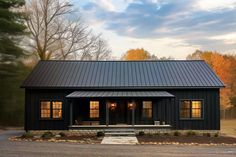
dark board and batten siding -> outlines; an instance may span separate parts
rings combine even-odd
[[[141,111],[140,107],[141,103],[140,98],[136,100],[139,102],[139,108],[136,109],[135,114],[135,124],[151,124],[155,120],[163,120],[172,125],[172,129],[180,129],[213,130],[220,130],[220,124],[219,93],[219,89],[177,89],[175,90],[165,90],[175,96],[175,98],[170,98],[166,99],[162,98],[154,99],[152,97],[153,105],[153,120],[150,122],[146,121],[142,121],[141,116]],[[67,130],[69,125],[69,118],[70,114],[69,109],[70,99],[67,99],[66,96],[74,91],[72,90],[51,90],[49,89],[45,90],[28,89],[26,92],[26,102],[25,113],[26,117],[25,130]],[[179,115],[179,101],[182,99],[197,99],[204,100],[204,118],[201,120],[180,120]],[[40,100],[63,100],[63,120],[40,120],[39,109],[39,104]],[[102,104],[100,108],[101,118],[100,120],[101,124],[105,124],[105,98],[100,98],[101,104]],[[82,103],[78,103],[74,110],[74,115],[75,117],[76,110],[80,112],[79,108],[84,108],[88,107],[88,99],[86,104]],[[129,97],[124,99],[129,100]],[[134,100],[131,97],[130,100]]]

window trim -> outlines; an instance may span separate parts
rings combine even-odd
[[[39,113],[38,111],[39,115],[39,120],[64,120],[64,101],[61,99],[40,99],[39,102]],[[50,103],[50,118],[42,118],[41,115],[41,102],[44,101],[49,101]],[[60,118],[53,118],[53,104],[52,103],[53,101],[58,102],[62,102],[62,117]]]
[[[96,100],[90,100],[89,103],[89,119],[94,120],[99,120],[100,118],[100,101]],[[96,102],[98,102],[98,117],[93,117],[95,118],[91,117],[90,116],[90,103],[91,101]]]
[[[179,99],[179,113],[178,111],[179,115],[179,120],[195,120],[193,121],[198,120],[196,121],[200,120],[204,120],[205,116],[204,117],[205,113],[205,110],[204,99]],[[192,118],[192,101],[201,101],[202,103],[201,118]],[[181,118],[181,102],[184,101],[190,101],[190,118]]]
[[[153,118],[153,101],[149,100],[143,100],[141,106],[141,116],[143,120],[152,120]],[[144,101],[151,102],[151,106],[152,106],[151,110],[152,112],[152,116],[150,117],[144,117],[143,112],[143,102],[146,102]]]

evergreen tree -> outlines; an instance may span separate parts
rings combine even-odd
[[[0,0],[0,88],[0,125],[19,125],[23,124],[24,98],[24,94],[23,89],[19,88],[23,80],[30,70],[24,66],[19,59],[24,54],[23,50],[19,47],[20,39],[25,35],[24,14],[20,12],[21,8],[24,4],[24,0]]]

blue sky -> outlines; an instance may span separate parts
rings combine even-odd
[[[72,3],[79,9],[83,19],[96,33],[102,33],[112,49],[114,57],[118,58],[129,49],[134,48],[143,48],[156,55],[159,57],[168,56],[172,56],[178,59],[184,59],[189,54],[193,52],[197,49],[218,51],[222,53],[227,53],[236,54],[236,0],[72,0]]]

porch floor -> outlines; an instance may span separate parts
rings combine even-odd
[[[112,130],[112,128],[116,129],[121,128],[125,128],[129,129],[127,128],[140,129],[171,129],[171,125],[107,125],[109,126],[103,125],[71,125],[73,126],[69,126],[69,130],[75,130],[79,129],[77,130],[88,129],[107,129],[111,128]]]

